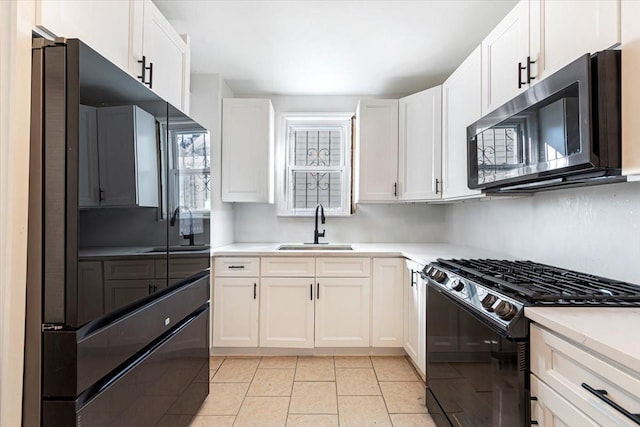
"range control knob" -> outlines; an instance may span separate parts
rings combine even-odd
[[[504,301],[500,301],[495,309],[495,313],[503,320],[510,320],[514,317],[517,312],[516,307],[511,303]]]
[[[431,276],[435,281],[439,283],[443,283],[447,278],[447,277],[446,273],[440,270],[436,269],[434,269],[431,274]]]
[[[451,287],[454,291],[459,291],[463,290],[465,286],[463,282],[461,280],[457,279],[453,281]]]
[[[497,297],[492,294],[488,294],[482,299],[481,303],[484,308],[488,311],[493,311],[493,306],[496,301],[497,301]]]

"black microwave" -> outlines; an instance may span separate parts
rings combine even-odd
[[[468,186],[472,189],[482,189],[486,192],[537,191],[568,185],[586,185],[621,180],[620,63],[620,51],[608,50],[591,55],[586,54],[535,85],[471,125],[467,128],[468,156]]]

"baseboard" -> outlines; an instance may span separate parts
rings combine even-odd
[[[276,348],[254,347],[212,347],[210,350],[210,356],[308,356],[321,355],[325,356],[338,355],[355,355],[407,355],[403,348],[397,347],[323,347],[307,349],[293,348]]]

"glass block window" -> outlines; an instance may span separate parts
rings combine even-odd
[[[210,172],[210,143],[208,133],[201,131],[194,131],[183,130],[172,132],[172,152],[173,156],[172,163],[173,189],[173,209],[180,206],[190,209],[192,212],[208,216],[211,208],[210,183],[211,179]]]
[[[308,215],[315,212],[316,204],[322,204],[326,214],[342,215],[350,212],[350,168],[351,134],[350,121],[346,119],[334,120],[318,121],[314,120],[304,123],[300,120],[288,120],[286,148],[286,203],[288,214],[299,215]]]

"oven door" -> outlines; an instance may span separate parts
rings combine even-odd
[[[437,426],[498,426],[509,427],[526,425],[529,417],[528,405],[527,360],[527,342],[511,340],[480,320],[455,301],[443,294],[433,285],[429,284],[427,294],[427,325],[426,348],[427,406]]]

